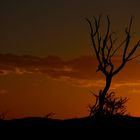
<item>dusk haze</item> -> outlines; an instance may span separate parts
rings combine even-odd
[[[104,88],[105,82],[105,77],[99,70],[97,73],[98,63],[95,54],[93,51],[93,46],[90,35],[90,28],[86,19],[90,19],[94,23],[94,17],[98,18],[101,14],[102,31],[104,34],[107,23],[106,17],[108,16],[110,20],[110,30],[116,33],[117,40],[115,45],[119,45],[123,41],[125,34],[125,29],[129,24],[131,17],[133,17],[133,21],[131,29],[132,37],[130,43],[130,51],[140,38],[140,1],[136,0],[55,0],[20,0],[2,0],[0,3],[0,65],[0,113],[5,113],[5,119],[21,118],[28,117],[44,117],[49,113],[53,113],[52,118],[59,119],[65,119],[85,117],[89,115],[89,105],[95,103],[95,97],[91,94],[91,90],[98,95],[100,89]],[[126,64],[124,68],[119,73],[113,77],[110,88],[110,91],[115,92],[115,95],[119,97],[126,97],[129,99],[126,103],[127,107],[127,113],[132,116],[140,117],[140,57],[137,57]],[[121,62],[122,49],[119,49],[113,60],[114,65],[117,67]],[[140,48],[138,47],[134,57],[139,55]]]

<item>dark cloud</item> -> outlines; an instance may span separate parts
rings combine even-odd
[[[88,56],[82,56],[78,58],[71,60],[69,60],[65,61],[60,58],[56,56],[50,56],[42,58],[33,56],[24,55],[20,56],[12,54],[0,54],[0,73],[3,74],[7,74],[11,72],[14,72],[18,74],[25,73],[43,73],[52,78],[57,79],[63,77],[67,77],[79,79],[90,79],[97,78],[96,74],[95,73],[97,65],[96,61],[95,61],[94,57]]]
[[[56,56],[50,56],[42,58],[40,57],[24,55],[21,56],[12,54],[0,54],[0,73],[1,75],[5,74],[6,75],[12,73],[20,74],[29,73],[37,73],[46,75],[47,77],[55,80],[59,80],[70,83],[70,84],[83,87],[97,86],[101,87],[100,86],[105,82],[101,80],[103,78],[101,74],[96,72],[97,63],[95,58],[91,56],[81,56],[81,57],[70,60],[63,60],[60,58]]]
[[[0,74],[17,73],[17,74],[30,73],[40,73],[45,74],[49,77],[53,79],[67,79],[73,81],[74,79],[81,80],[94,80],[98,81],[104,78],[103,76],[100,72],[96,72],[97,66],[97,62],[95,57],[89,56],[81,56],[81,57],[70,60],[63,60],[60,58],[56,56],[40,57],[26,55],[18,56],[20,55],[8,54],[0,54]],[[116,76],[116,79],[120,79],[121,81],[126,80],[136,79],[139,80],[139,73],[140,69],[139,65],[139,61],[135,61],[131,62],[131,60],[126,66],[120,73],[119,76]],[[115,59],[114,62],[117,66],[119,63],[120,59]],[[83,83],[86,81],[82,81]]]

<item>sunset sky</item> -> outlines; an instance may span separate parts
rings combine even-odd
[[[91,90],[97,93],[104,85],[104,77],[100,72],[96,73],[97,67],[97,62],[91,51],[92,46],[89,33],[89,27],[85,19],[86,17],[92,19],[93,16],[103,15],[103,21],[106,15],[110,15],[112,30],[119,34],[123,34],[125,28],[129,22],[130,16],[134,16],[134,23],[132,28],[135,33],[134,42],[140,38],[140,1],[136,0],[58,0],[2,0],[0,3],[0,112],[8,112],[6,116],[8,119],[32,116],[44,116],[51,111],[55,113],[54,117],[62,119],[76,117],[80,117],[88,115],[88,105],[94,102],[94,98],[89,91]],[[140,58],[137,59],[129,62],[125,68],[113,79],[111,90],[116,92],[116,95],[120,96],[129,97],[127,112],[134,116],[140,116]],[[119,57],[114,61],[117,65],[120,61]]]

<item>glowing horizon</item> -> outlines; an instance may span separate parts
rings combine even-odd
[[[63,119],[75,117],[79,117],[88,115],[88,105],[94,103],[94,98],[89,91],[91,90],[96,93],[105,86],[104,76],[100,72],[96,72],[97,62],[96,58],[92,56],[83,56],[70,60],[64,60],[56,56],[50,56],[42,58],[33,56],[22,55],[22,56],[11,54],[0,54],[0,67],[1,77],[0,81],[1,85],[0,90],[0,104],[1,106],[0,111],[3,112],[7,111],[7,118],[16,118],[32,116],[45,116],[48,112],[53,112],[56,114],[52,117]],[[138,104],[140,88],[140,80],[138,76],[139,72],[139,60],[135,60],[125,66],[125,68],[113,79],[110,90],[116,92],[116,96],[129,97],[128,106],[128,111],[132,115],[139,116],[140,114],[135,108],[137,108]],[[116,59],[115,64],[119,63],[120,59]],[[137,69],[137,71],[134,70]],[[135,73],[132,72],[135,71]]]
[[[131,16],[134,16],[134,23],[132,27],[133,36],[131,44],[140,39],[140,30],[139,26],[140,22],[140,7],[139,9],[140,1],[133,0],[120,0],[116,1],[106,0],[107,1],[99,0],[73,0],[69,1],[63,0],[56,1],[46,0],[30,0],[26,1],[12,0],[14,1],[9,0],[0,2],[0,16],[1,20],[0,25],[0,100],[0,113],[7,112],[6,118],[16,118],[32,116],[44,116],[50,112],[55,112],[54,118],[63,118],[79,117],[88,115],[88,106],[90,103],[94,103],[94,97],[90,94],[89,89],[97,93],[105,85],[104,77],[100,72],[96,72],[97,68],[97,60],[93,55],[91,50],[92,44],[90,39],[89,28],[85,18],[93,19],[93,16],[103,15],[103,24],[106,24],[104,20],[106,15],[109,15],[111,22],[111,30],[117,33],[118,42],[120,42],[125,32],[125,28],[128,24]],[[140,107],[139,99],[140,101],[140,80],[139,76],[140,66],[140,58],[129,62],[119,74],[115,76],[112,82],[111,89],[116,92],[116,96],[126,96],[129,98],[128,105],[128,111],[131,115],[140,116],[139,106]],[[113,61],[116,66],[119,64],[120,58],[119,52]]]

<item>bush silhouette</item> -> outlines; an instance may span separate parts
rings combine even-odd
[[[117,115],[127,115],[125,114],[126,112],[126,107],[125,103],[129,100],[128,99],[127,97],[122,98],[124,97],[117,97],[115,96],[115,92],[108,92],[105,98],[103,110],[103,115],[110,115],[108,116]],[[96,97],[96,101],[94,105],[89,105],[89,107],[90,111],[89,116],[94,116],[98,115],[99,111],[99,97],[102,91],[101,89],[99,95],[95,95],[92,91],[92,94]]]

